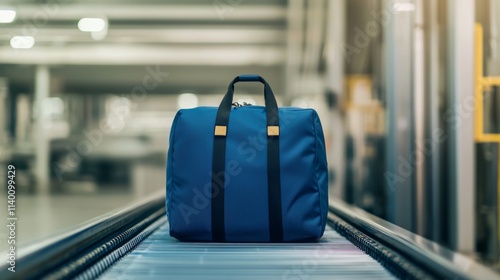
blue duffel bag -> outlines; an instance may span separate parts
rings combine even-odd
[[[201,107],[179,110],[174,119],[171,130],[167,164],[167,199],[166,206],[171,236],[184,241],[245,242],[293,242],[318,240],[324,233],[328,208],[328,178],[324,136],[319,118],[315,110],[288,107],[279,109],[270,85],[260,75],[239,75],[232,81],[219,107]],[[264,84],[265,106],[240,106],[232,109],[234,86],[238,82],[260,82]]]

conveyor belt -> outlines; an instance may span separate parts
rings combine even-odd
[[[339,279],[345,278],[356,279],[396,279],[376,261],[329,227],[326,231],[324,237],[317,243],[285,244],[236,244],[186,243],[180,242],[169,236],[168,227],[165,223],[128,255],[121,260],[102,275],[101,279],[159,279],[167,276],[171,279],[214,279],[218,280],[229,279]]]
[[[196,243],[179,242],[169,236],[164,205],[164,194],[159,194],[129,207],[97,218],[76,229],[42,244],[37,244],[20,252],[17,260],[18,268],[15,274],[7,273],[6,266],[0,264],[0,279],[93,279],[99,277],[103,279],[293,279],[407,279],[500,279],[497,274],[462,255],[454,253],[438,245],[339,201],[330,201],[330,211],[328,215],[329,227],[320,241],[315,243],[276,244]]]

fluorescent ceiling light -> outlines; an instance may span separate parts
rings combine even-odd
[[[78,27],[80,31],[87,32],[99,32],[104,30],[106,26],[106,22],[104,19],[100,18],[82,18],[78,23]]]
[[[16,11],[12,9],[0,9],[0,23],[9,23],[13,22],[16,16]]]
[[[183,93],[178,96],[178,101],[177,99],[178,104],[178,108],[181,109],[189,108],[193,108],[198,106],[198,99],[197,95],[190,93]]]
[[[11,38],[10,43],[11,47],[17,49],[29,49],[33,47],[35,42],[35,41],[34,37],[28,36],[15,36]]]
[[[402,2],[404,3],[395,3],[394,2],[393,7],[396,12],[413,11],[415,9],[415,5],[412,3],[406,2]]]
[[[297,98],[293,100],[291,104],[292,107],[305,108],[309,108],[311,107],[310,104],[309,100],[308,100],[304,98]]]

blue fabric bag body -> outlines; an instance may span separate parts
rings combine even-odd
[[[257,75],[240,75],[232,81],[226,94],[219,107],[201,107],[179,110],[174,119],[171,130],[167,164],[167,213],[170,229],[170,235],[180,240],[191,241],[239,242],[293,242],[317,240],[323,235],[328,208],[328,180],[324,136],[319,118],[315,110],[286,107],[278,109],[272,90],[265,80]],[[231,108],[235,82],[256,81],[264,84],[266,106],[244,106]]]

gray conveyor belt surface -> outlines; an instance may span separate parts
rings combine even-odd
[[[181,242],[169,236],[168,225],[165,224],[155,231],[131,252],[101,275],[100,279],[219,279],[339,279],[396,279],[378,263],[328,226],[322,239],[316,243],[261,244],[224,243],[203,243]]]

